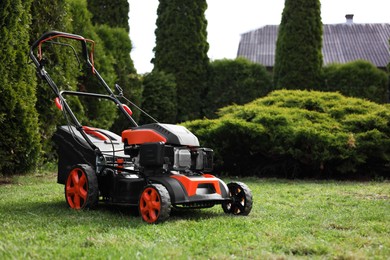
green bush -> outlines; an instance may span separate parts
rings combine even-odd
[[[95,59],[95,66],[106,82],[111,87],[113,87],[117,79],[114,66],[115,62],[114,57],[110,54],[109,50],[105,49],[105,42],[99,36],[97,32],[97,28],[93,26],[91,21],[92,15],[87,8],[87,0],[67,0],[69,7],[69,14],[72,18],[71,28],[73,33],[91,39],[96,42],[94,55]],[[116,117],[116,108],[107,102],[101,102],[96,99],[91,99],[86,98],[82,99],[83,111],[76,116],[81,117],[83,112],[88,116],[80,123],[87,125],[103,128],[110,128]],[[99,93],[107,93],[92,74],[92,70],[85,67],[82,71],[82,75],[77,78],[78,84],[78,90]]]
[[[173,75],[162,72],[156,70],[144,76],[143,84],[144,90],[143,89],[142,108],[145,111],[158,121],[168,123],[175,123],[177,114],[176,86],[175,79]],[[152,122],[150,118],[143,114],[142,113],[140,120],[141,124]]]
[[[34,42],[45,32],[53,30],[62,31],[70,31],[71,18],[69,15],[69,7],[66,0],[50,1],[52,0],[33,0],[30,11],[32,19],[30,34],[30,45]],[[39,80],[36,90],[37,101],[36,108],[39,114],[39,122],[45,122],[40,124],[40,134],[43,151],[43,163],[54,160],[56,156],[54,145],[51,138],[56,128],[60,123],[63,116],[55,106],[53,101],[55,96],[52,90],[45,80]],[[44,59],[50,62],[46,64],[45,69],[50,75],[57,85],[64,89],[72,90],[76,90],[77,83],[73,75],[78,75],[78,65],[71,49],[54,44],[43,44],[43,51]]]
[[[87,0],[88,6],[89,11],[93,14],[92,21],[94,25],[101,24],[105,24],[111,27],[117,27],[124,28],[129,33],[129,21],[128,23],[129,18],[128,14],[129,10],[129,2],[125,0],[118,0],[114,1],[106,0]]]
[[[39,161],[41,148],[39,135],[38,114],[35,108],[36,98],[36,94],[35,90],[36,84],[34,72],[32,66],[27,65],[28,56],[29,26],[31,19],[29,12],[32,1],[10,0],[2,0],[0,7],[0,44],[2,47],[0,54],[0,94],[1,98],[0,107],[0,159],[0,173],[6,175],[26,173],[35,169]]]
[[[141,100],[141,82],[137,74],[132,60],[129,54],[132,47],[128,32],[123,28],[117,27],[113,28],[106,25],[97,25],[95,28],[97,33],[102,41],[102,45],[107,54],[113,61],[114,74],[116,75],[116,82],[123,90],[123,95],[129,99],[139,107]],[[117,133],[121,133],[125,129],[131,126],[131,124],[119,110],[117,110],[116,119],[112,125],[111,130]],[[139,117],[139,112],[133,108],[133,116],[137,121]]]
[[[379,103],[384,103],[388,101],[388,75],[383,71],[382,71],[369,62],[365,61],[355,61],[345,64],[335,64],[327,66],[323,70],[325,86],[321,90],[334,91],[338,91],[344,95],[354,97],[364,98]]]
[[[266,71],[265,67],[259,64],[253,63],[243,58],[238,58],[234,60],[228,60],[226,59],[213,61],[210,65],[210,77],[206,92],[206,97],[204,98],[203,113],[207,118],[215,118],[218,109],[228,105],[237,104],[244,104],[267,94],[272,86],[272,79],[270,74]]]
[[[294,177],[341,177],[353,174],[367,174],[374,173],[388,174],[390,158],[390,112],[388,107],[371,102],[356,98],[348,98],[336,93],[309,91],[279,90],[243,106],[233,105],[220,110],[220,118],[212,120],[197,120],[184,124],[200,138],[201,143],[214,149],[216,170],[232,175]]]

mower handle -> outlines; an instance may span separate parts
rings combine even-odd
[[[94,151],[98,151],[99,150],[90,140],[87,136],[80,123],[63,97],[62,94],[89,96],[101,97],[110,99],[115,102],[118,107],[127,117],[134,126],[139,126],[132,117],[131,114],[130,109],[123,105],[116,97],[110,88],[98,72],[94,67],[93,61],[94,41],[85,38],[79,35],[56,31],[50,31],[45,33],[31,45],[29,55],[36,67],[39,76],[45,79],[57,97],[57,107],[64,111],[69,115],[76,126],[77,130],[79,130],[81,134]],[[78,41],[81,43],[82,55],[87,65],[92,69],[92,73],[96,76],[109,95],[102,95],[94,93],[88,93],[73,91],[60,91],[59,89],[48,73],[44,70],[44,63],[42,60],[42,54],[41,45],[46,42],[59,37],[66,38]],[[87,43],[92,43],[91,51],[89,54]],[[34,50],[38,48],[38,55],[34,55]]]
[[[31,59],[32,59],[37,68],[41,67],[42,66],[40,62],[41,57],[36,57],[38,56],[34,55],[34,51],[38,46],[39,52],[39,56],[40,54],[41,56],[40,51],[41,44],[45,42],[59,37],[73,39],[73,40],[77,40],[81,42],[82,50],[84,59],[88,62],[87,63],[93,66],[93,61],[90,60],[88,54],[87,41],[90,42],[94,43],[93,41],[85,38],[79,35],[62,32],[56,31],[50,31],[45,33],[31,45],[29,54]]]

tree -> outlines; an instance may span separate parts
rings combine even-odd
[[[78,34],[86,38],[92,39],[96,43],[95,50],[95,66],[107,83],[108,85],[113,87],[117,79],[114,68],[115,59],[110,55],[109,50],[104,48],[104,41],[99,36],[95,27],[92,25],[91,20],[92,14],[88,11],[86,0],[66,0],[69,4],[69,11],[72,18],[72,25],[73,33]],[[82,100],[83,108],[79,114],[83,113],[89,117],[80,123],[102,128],[110,128],[115,120],[116,114],[116,108],[108,102],[101,102],[96,99],[91,99],[85,98]],[[77,78],[78,82],[78,90],[106,94],[105,89],[99,84],[97,79],[92,74],[92,70],[88,68],[84,68],[81,75]]]
[[[322,63],[322,25],[320,13],[320,0],[286,0],[278,35],[276,47],[276,53],[274,71],[274,84],[277,89],[283,88],[290,89],[311,89],[316,87],[320,84]]]
[[[226,59],[213,61],[210,65],[210,76],[208,82],[208,86],[206,90],[206,97],[204,100],[204,115],[209,118],[214,118],[218,109],[228,105],[237,104],[244,104],[267,94],[271,88],[272,80],[270,73],[267,72],[264,66],[249,61],[244,58],[238,58],[234,60],[228,60]]]
[[[173,75],[168,74],[154,70],[154,71],[144,76],[143,85],[144,88],[143,93],[143,97],[142,108],[154,118],[160,122],[169,123],[175,123],[176,119],[177,112],[176,91],[176,84]],[[147,115],[142,114],[140,120],[141,123],[150,123],[151,119]]]
[[[3,49],[0,53],[0,93],[1,97],[0,108],[0,121],[2,121],[0,131],[0,173],[7,175],[18,173],[25,173],[35,169],[38,163],[41,149],[39,138],[38,116],[35,106],[36,99],[35,94],[36,81],[34,72],[32,67],[27,65],[28,58],[29,26],[31,22],[31,17],[29,13],[32,0],[2,0],[0,7],[0,45]]]
[[[178,121],[182,121],[196,118],[200,116],[201,106],[205,83],[207,78],[209,60],[207,54],[209,46],[207,42],[207,22],[204,14],[207,7],[206,0],[160,0],[157,12],[158,16],[156,24],[157,28],[155,32],[156,38],[156,45],[154,49],[155,57],[152,61],[156,70],[174,75],[177,85]]]
[[[128,22],[129,18],[128,13],[129,15],[129,2],[126,0],[87,0],[88,6],[89,11],[93,14],[92,21],[93,25],[100,24],[105,24],[111,27],[117,27],[124,28],[129,33],[129,24]]]
[[[45,32],[54,30],[61,31],[72,31],[70,27],[70,18],[68,14],[68,5],[65,0],[52,1],[50,0],[33,0],[30,11],[32,19],[30,34],[30,45],[36,40]],[[50,161],[55,157],[54,147],[51,138],[57,126],[62,118],[62,115],[54,105],[54,93],[44,80],[38,82],[36,93],[37,99],[36,108],[39,114],[40,129],[41,141],[43,149],[43,159]],[[64,48],[54,44],[48,44],[44,46],[45,59],[52,61],[45,68],[58,86],[64,86],[68,89],[76,90],[76,81],[72,79],[72,75],[77,74],[77,70],[69,48]],[[67,66],[58,66],[61,64]]]
[[[132,102],[139,106],[141,102],[141,84],[132,60],[130,54],[132,47],[131,41],[129,37],[129,28],[128,21],[129,5],[127,0],[117,0],[113,1],[107,0],[88,0],[88,8],[93,16],[92,20],[95,26],[97,33],[102,41],[107,54],[110,55],[113,61],[113,66],[116,77],[116,83],[122,87],[125,96],[130,98]],[[130,126],[124,116],[118,110],[118,114],[111,128],[112,131],[119,133]],[[133,117],[137,120],[139,113],[135,109]]]

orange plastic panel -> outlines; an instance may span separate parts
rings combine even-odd
[[[221,191],[219,183],[219,179],[210,174],[206,174],[202,176],[205,178],[190,178],[184,175],[172,175],[171,178],[177,179],[185,188],[189,197],[190,196],[196,195],[196,192],[199,184],[212,184],[216,192],[216,193],[221,194]]]
[[[95,130],[97,129],[90,127],[86,126],[82,126],[82,127],[85,132],[86,133],[90,135],[92,135],[99,139],[103,141],[109,140],[108,137],[101,133]]]
[[[162,142],[166,143],[167,139],[154,131],[149,129],[138,129],[136,130],[126,130],[122,132],[122,142],[126,142],[126,140],[129,145],[137,144],[141,144],[151,142]]]

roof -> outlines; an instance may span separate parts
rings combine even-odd
[[[369,61],[378,67],[386,67],[390,61],[389,38],[390,40],[390,24],[369,24],[345,23],[343,24],[331,24],[323,25],[323,49],[322,49],[324,65],[335,63],[344,63],[360,59]],[[254,62],[262,64],[267,67],[274,67],[276,43],[278,32],[278,25],[267,25],[258,29],[242,34],[237,54],[237,57],[244,57]]]

